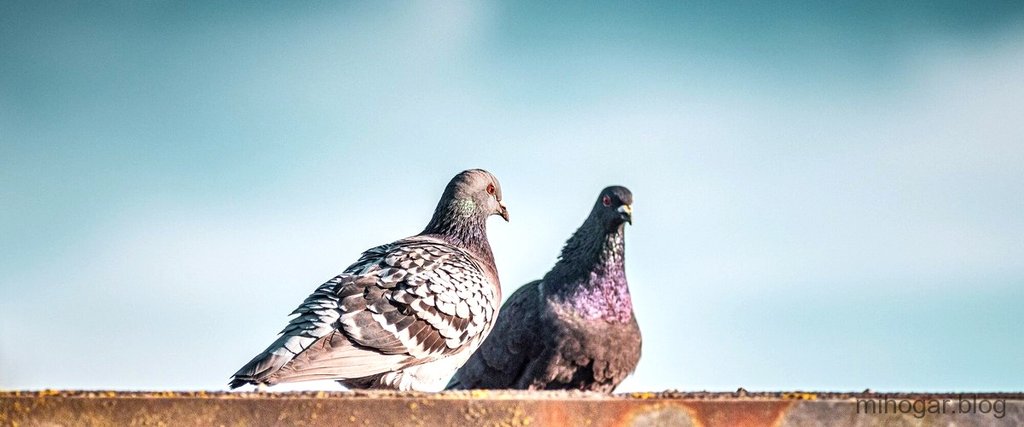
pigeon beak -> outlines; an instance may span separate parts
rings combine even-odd
[[[631,205],[623,205],[618,208],[617,211],[620,215],[620,218],[629,223],[632,224],[632,209]]]
[[[509,213],[507,207],[503,204],[499,202],[499,210],[498,214],[507,222],[509,222]]]

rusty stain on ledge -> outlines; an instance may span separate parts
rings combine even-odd
[[[1024,393],[925,394],[917,393],[870,393],[748,392],[742,389],[732,393],[684,392],[633,393],[613,395],[565,391],[551,392],[534,392],[487,390],[435,393],[372,391],[320,392],[192,392],[38,391],[0,392],[0,425],[285,425],[308,426],[331,425],[386,426],[563,426],[712,426],[889,425],[893,423],[919,425],[1024,425]],[[984,413],[930,413],[919,416],[913,412],[887,413],[864,413],[858,410],[858,399],[902,401],[935,401],[959,399],[964,395],[976,400],[1003,401],[999,418],[990,409]]]

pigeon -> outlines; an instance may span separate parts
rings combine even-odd
[[[229,384],[232,389],[247,384],[261,386],[312,380],[336,380],[348,388],[376,388],[409,391],[440,391],[451,376],[479,346],[493,327],[501,299],[500,285],[491,248],[486,235],[486,220],[492,215],[499,215],[507,222],[509,217],[498,180],[486,170],[474,169],[459,173],[448,183],[428,225],[417,235],[366,250],[356,262],[315,290],[292,314],[296,315],[273,343],[234,374]]]
[[[610,393],[637,367],[641,350],[641,335],[633,310],[624,267],[624,223],[632,223],[632,193],[623,186],[611,186],[602,190],[587,219],[566,243],[556,264],[541,280],[530,282],[516,290],[500,310],[493,333],[456,373],[448,384],[447,389],[521,389],[538,390],[567,389]]]

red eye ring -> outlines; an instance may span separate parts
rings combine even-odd
[[[603,196],[602,201],[603,205],[607,207],[610,206],[611,206],[611,199],[608,195],[604,195],[606,196]]]
[[[489,183],[486,189],[487,193],[491,195],[494,195],[496,191],[496,189],[493,183],[490,184]]]

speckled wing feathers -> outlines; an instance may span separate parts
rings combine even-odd
[[[486,272],[470,253],[434,238],[419,236],[368,250],[342,274],[323,284],[292,313],[296,315],[284,329],[278,340],[235,374],[232,386],[253,382],[274,383],[309,379],[369,376],[439,359],[480,343],[496,316],[496,279]]]
[[[377,349],[386,354],[407,353],[419,359],[430,359],[452,354],[479,339],[495,315],[493,286],[482,269],[467,252],[420,237],[419,241],[393,247],[379,264],[380,269],[372,273],[377,279],[375,283],[355,283],[340,290],[341,324],[346,334],[356,343]]]

